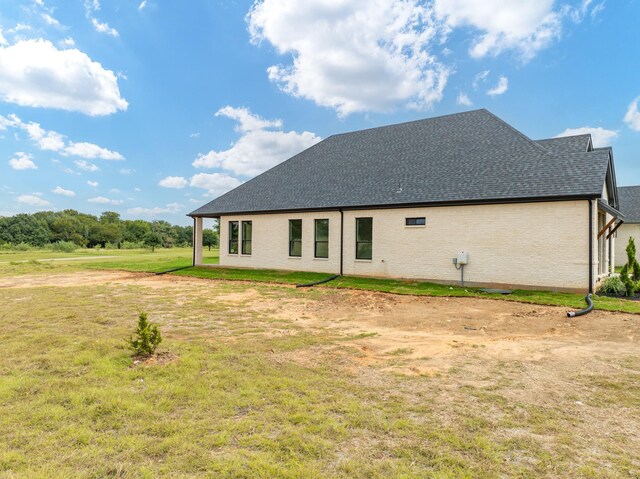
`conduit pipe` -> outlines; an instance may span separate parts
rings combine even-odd
[[[593,301],[592,301],[591,297],[591,293],[590,293],[586,295],[585,300],[587,303],[588,307],[578,311],[571,311],[567,313],[567,316],[571,318],[580,316],[585,315],[592,311],[594,307]]]

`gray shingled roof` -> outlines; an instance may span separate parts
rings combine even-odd
[[[629,186],[627,187],[619,187],[618,191],[620,207],[620,211],[625,215],[625,223],[640,223],[640,186]]]
[[[503,201],[555,197],[600,197],[605,180],[609,157],[608,151],[575,151],[574,147],[558,149],[558,144],[573,144],[574,140],[555,139],[540,143],[534,142],[485,109],[336,135],[326,139],[192,212],[192,216],[213,216],[230,213],[371,206],[384,206],[457,202]]]
[[[537,140],[536,143],[551,151],[562,153],[563,152],[587,152],[591,141],[591,134],[584,134],[582,135],[577,135],[565,137],[559,137],[541,140]]]

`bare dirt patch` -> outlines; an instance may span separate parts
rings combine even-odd
[[[0,288],[74,287],[100,284],[133,285],[160,291],[166,288],[180,305],[192,298],[213,303],[254,315],[265,335],[281,335],[284,329],[280,327],[270,330],[261,319],[288,321],[295,327],[327,330],[344,338],[338,346],[331,346],[329,351],[308,351],[291,359],[305,363],[307,352],[316,358],[325,353],[345,355],[352,361],[354,367],[376,365],[408,374],[424,374],[431,375],[468,361],[559,361],[566,367],[581,367],[584,361],[597,356],[619,356],[639,354],[640,316],[599,311],[577,318],[566,318],[567,308],[535,305],[489,299],[420,297],[351,290],[316,289],[314,293],[287,294],[290,287],[278,286],[279,292],[274,294],[272,285],[233,283],[180,276],[116,271],[80,271],[71,273],[44,275],[25,275],[0,279]]]

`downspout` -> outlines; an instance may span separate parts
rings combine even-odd
[[[588,293],[585,298],[588,307],[578,311],[571,311],[567,313],[567,316],[571,318],[587,314],[592,311],[594,306],[591,297],[593,293],[593,201],[588,199],[589,207],[589,242],[588,240],[589,248],[589,284]]]
[[[343,267],[344,249],[343,245],[344,239],[344,215],[342,207],[341,209],[340,207],[339,211],[341,215],[340,238],[340,271],[339,275],[342,276],[343,274]]]
[[[314,282],[301,284],[296,284],[296,288],[301,288],[310,287],[326,283],[336,279],[342,276],[343,272],[343,233],[344,217],[342,208],[339,209],[341,215],[340,230],[340,273],[338,274],[322,280]]]

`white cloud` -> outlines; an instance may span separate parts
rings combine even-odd
[[[138,192],[142,191],[140,188],[136,187],[135,186],[134,191]]]
[[[81,170],[91,172],[95,172],[100,170],[100,168],[94,164],[88,162],[84,160],[74,160],[74,164]]]
[[[594,6],[590,14],[592,18],[595,18],[596,17],[604,10],[605,6],[605,1],[602,1],[602,2]]]
[[[17,199],[18,202],[29,205],[34,206],[42,207],[51,205],[49,204],[51,203],[43,199],[36,195],[20,195]]]
[[[162,214],[174,214],[180,212],[183,207],[183,205],[179,203],[171,203],[166,205],[166,207],[159,207],[149,208],[139,207],[129,208],[126,212],[132,215],[154,216]]]
[[[69,37],[68,37],[63,40],[59,42],[60,45],[66,47],[71,47],[75,46],[75,42],[73,38]]]
[[[487,79],[489,74],[490,74],[490,70],[484,70],[475,75],[473,81],[472,85],[474,90],[478,89],[482,83],[486,82]]]
[[[67,190],[59,186],[56,187],[56,188],[52,190],[53,193],[69,197],[75,197],[76,193],[75,192],[71,190]]]
[[[471,57],[478,58],[489,56],[496,56],[506,50],[513,50],[519,53],[523,60],[529,60],[540,50],[546,47],[561,34],[561,14],[554,10],[554,0],[522,0],[515,2],[505,2],[501,0],[485,0],[481,2],[474,0],[435,0],[435,10],[438,16],[445,18],[447,23],[451,28],[468,27],[478,31],[470,50]]]
[[[106,22],[101,22],[95,18],[91,18],[92,24],[97,32],[104,33],[111,36],[115,37],[119,37],[119,32],[114,28],[110,27]]]
[[[200,137],[200,133],[198,132],[194,132],[194,133],[189,134],[190,138],[198,138]]]
[[[16,152],[14,158],[9,160],[9,165],[15,170],[37,169],[37,167],[33,161],[32,162],[33,156],[22,152]]]
[[[270,128],[282,128],[282,121],[278,119],[274,120],[266,120],[252,113],[246,108],[235,108],[230,106],[226,106],[216,111],[215,116],[223,116],[235,120],[238,124],[235,131],[245,132]]]
[[[231,171],[238,175],[253,176],[270,168],[318,142],[322,139],[309,131],[300,133],[293,131],[287,132],[266,130],[261,128],[274,127],[281,127],[280,120],[269,121],[252,114],[248,109],[237,109],[227,106],[218,111],[215,115],[228,117],[238,121],[238,130],[244,133],[228,150],[218,151],[213,150],[203,155],[199,155],[193,163],[194,167],[215,168],[220,168]]]
[[[633,100],[630,104],[624,117],[624,121],[631,129],[636,131],[640,131],[640,112],[638,106],[640,100],[640,96]]]
[[[0,46],[3,46],[8,44],[8,42],[3,35],[3,31],[0,27]]]
[[[147,5],[147,0],[142,0],[138,7],[138,10],[141,11],[145,9]]]
[[[64,150],[64,154],[74,156],[90,159],[115,160],[124,160],[124,157],[119,153],[107,149],[91,143],[83,142],[75,143],[71,142]]]
[[[456,104],[463,106],[472,106],[473,104],[469,97],[466,93],[462,92],[460,92],[456,100]]]
[[[89,159],[118,160],[124,160],[124,158],[120,153],[114,152],[91,143],[83,142],[76,143],[72,142],[66,143],[65,136],[55,131],[43,129],[40,124],[33,122],[26,123],[14,114],[12,114],[7,117],[0,116],[0,129],[5,129],[8,127],[15,127],[21,129],[26,132],[32,141],[42,150],[54,151],[66,156],[77,156]]]
[[[104,204],[119,205],[123,203],[123,200],[118,200],[106,198],[106,197],[99,196],[92,198],[88,199],[88,202],[93,203]]]
[[[593,0],[584,0],[576,7],[564,4],[559,5],[553,0],[523,0],[506,2],[502,0],[435,0],[434,7],[437,17],[444,20],[451,29],[469,27],[473,33],[473,39],[469,54],[476,59],[488,56],[496,56],[507,51],[512,51],[518,54],[522,61],[527,61],[534,57],[539,51],[547,47],[562,35],[563,21],[567,18],[574,23],[582,22],[591,9],[590,14],[594,18],[604,7],[604,1],[590,8]]]
[[[87,181],[87,184],[92,187],[98,187],[98,182],[94,181],[89,181],[91,180]]]
[[[217,173],[210,174],[200,173],[191,177],[190,182],[190,186],[207,190],[210,195],[215,196],[219,196],[243,183],[238,179],[225,174]]]
[[[504,94],[508,89],[508,78],[502,75],[499,79],[498,83],[494,88],[490,89],[485,93],[490,96],[498,96]]]
[[[47,13],[42,13],[41,16],[44,21],[49,25],[57,27],[61,27],[61,26],[60,22],[49,14]]]
[[[613,130],[608,130],[601,127],[582,127],[578,128],[568,128],[556,136],[559,137],[574,136],[576,135],[591,134],[594,147],[598,147],[609,146],[612,140],[618,136],[618,132]]]
[[[163,187],[168,188],[181,189],[188,185],[188,181],[183,177],[173,176],[169,176],[162,179],[158,184]]]
[[[136,172],[136,170],[134,169],[127,168],[123,168],[119,170],[119,173],[126,176],[126,175],[130,175]]]
[[[578,23],[582,22],[589,12],[589,8],[592,4],[592,0],[582,0],[581,4],[576,7],[569,5],[564,5],[562,8],[562,13],[569,17],[574,23]],[[589,15],[594,19],[600,12],[604,10],[604,1],[603,1],[593,6]]]
[[[274,65],[268,68],[269,79],[293,96],[312,100],[317,104],[335,109],[341,117],[360,111],[389,111],[401,106],[419,109],[427,108],[441,100],[450,71],[429,52],[430,46],[438,46],[440,29],[431,9],[418,0],[358,0],[329,2],[325,0],[257,0],[246,17],[252,42],[257,44],[264,40],[272,44],[281,55],[289,54],[293,59],[289,65]]]
[[[39,39],[37,40],[22,40],[10,46],[0,47],[0,97],[3,101],[24,106],[50,108],[81,112],[93,116],[106,115],[127,109],[128,103],[120,95],[116,76],[113,71],[104,69],[101,64],[93,61],[84,53],[76,49],[58,50],[50,41]]]
[[[29,136],[38,146],[41,150],[58,151],[64,148],[65,144],[63,135],[60,134],[54,131],[49,131],[45,130],[37,123],[33,122],[27,123],[23,123],[14,115],[13,117],[18,120],[17,126],[27,132]]]

